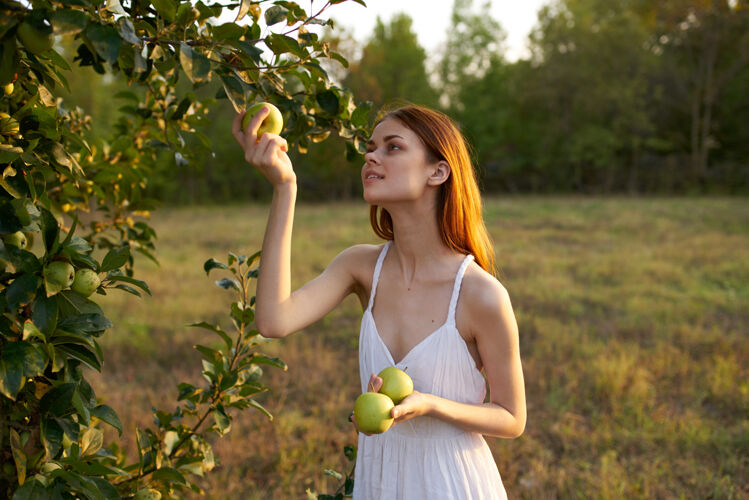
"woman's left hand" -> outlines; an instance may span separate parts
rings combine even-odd
[[[430,394],[414,391],[391,410],[391,414],[394,419],[393,425],[406,421],[419,416],[427,415],[431,409],[432,398]]]

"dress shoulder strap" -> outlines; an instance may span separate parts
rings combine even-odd
[[[368,310],[371,310],[373,305],[375,296],[383,261],[387,253],[392,241],[388,241],[382,248],[377,261],[373,274],[373,278],[368,307]]]
[[[464,259],[457,273],[455,280],[451,299],[449,307],[448,318],[447,323],[454,326],[455,324],[455,315],[458,298],[463,276],[467,267],[474,258],[470,253]]]

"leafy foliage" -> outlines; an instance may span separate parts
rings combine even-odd
[[[232,274],[216,284],[239,295],[229,310],[236,332],[233,337],[216,325],[196,324],[220,337],[219,346],[198,346],[207,387],[179,384],[179,406],[173,411],[154,410],[155,427],[137,431],[138,458],[130,464],[116,443],[105,444],[101,427],[104,423],[122,433],[123,425],[113,408],[101,403],[85,377],[86,369],[101,371],[104,357],[98,339],[114,326],[100,307],[73,282],[78,271],[96,272],[95,291],[103,295],[115,288],[135,295],[150,294],[148,285],[133,275],[136,254],[155,261],[155,233],[146,220],[157,204],[143,194],[156,164],[180,165],[194,161],[198,150],[211,148],[204,129],[207,110],[219,100],[227,98],[238,112],[256,99],[274,102],[286,116],[285,137],[301,151],[331,129],[351,140],[354,152],[363,149],[367,121],[350,93],[332,84],[319,62],[321,58],[341,59],[308,26],[332,23],[321,16],[333,2],[326,2],[313,13],[290,1],[213,4],[158,0],[149,2],[35,0],[32,7],[11,0],[3,3],[0,19],[0,81],[5,94],[0,101],[0,392],[0,495],[17,499],[38,497],[155,498],[188,488],[199,491],[191,478],[212,470],[216,463],[207,435],[225,435],[231,428],[231,411],[252,408],[271,416],[253,397],[268,389],[260,381],[262,364],[285,369],[283,361],[257,352],[263,341],[251,326],[255,314],[246,287],[256,275],[257,254],[249,258],[229,254],[228,264],[206,264],[206,273],[217,267]],[[88,139],[93,125],[82,109],[67,109],[55,94],[69,87],[67,77],[73,69],[53,44],[55,36],[74,37],[77,65],[118,76],[132,88],[115,96],[124,103],[111,140]],[[220,82],[220,92],[211,98],[198,98],[196,90],[210,82]],[[218,24],[217,19],[225,9],[237,9],[236,21]],[[187,78],[191,90],[178,94],[178,82]],[[273,28],[263,32],[261,22]]]

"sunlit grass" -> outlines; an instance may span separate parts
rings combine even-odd
[[[544,498],[698,497],[745,498],[748,485],[749,413],[749,202],[739,199],[673,199],[508,197],[485,200],[485,217],[496,246],[501,280],[510,292],[519,325],[529,413],[525,435],[513,441],[488,439],[511,497]],[[152,222],[158,234],[159,267],[143,259],[137,265],[138,277],[148,282],[154,294],[142,300],[116,292],[102,299],[102,305],[116,326],[104,339],[105,377],[95,377],[96,392],[118,411],[126,425],[130,450],[135,425],[150,425],[150,405],[173,409],[178,381],[200,382],[200,362],[191,344],[213,340],[185,325],[203,319],[229,327],[226,314],[232,295],[212,284],[220,275],[206,276],[201,267],[209,257],[225,259],[227,251],[251,254],[260,248],[268,207],[252,204],[222,207],[162,208]],[[325,488],[324,468],[344,469],[343,446],[355,444],[355,434],[347,418],[358,390],[357,341],[361,308],[352,296],[342,306],[306,331],[270,344],[267,349],[290,364],[288,372],[265,370],[272,391],[262,401],[276,417],[272,423],[255,411],[237,418],[227,439],[215,442],[221,466],[204,480],[211,498],[301,498],[306,488]],[[368,207],[363,202],[297,206],[292,254],[293,288],[317,275],[343,248],[358,242],[378,242],[368,225]]]

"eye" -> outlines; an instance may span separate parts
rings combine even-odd
[[[388,146],[388,150],[399,150],[401,149],[399,145],[394,143],[389,143]]]

